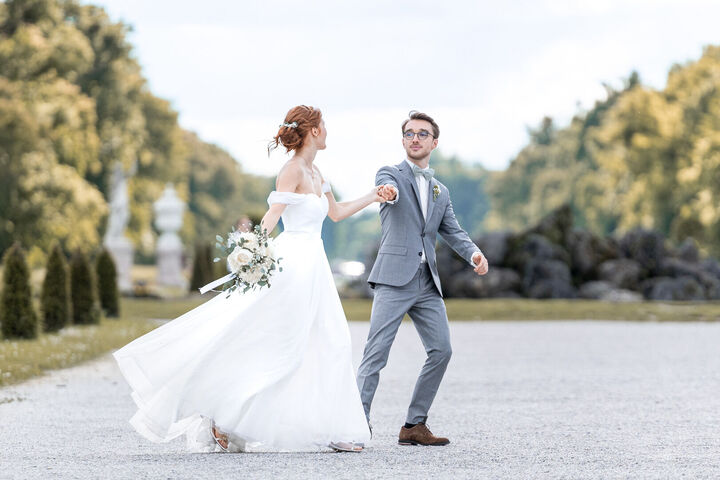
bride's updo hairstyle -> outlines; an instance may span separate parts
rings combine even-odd
[[[275,137],[268,145],[268,153],[274,149],[281,145],[289,152],[300,149],[303,145],[305,139],[311,129],[319,127],[322,117],[321,110],[310,106],[301,105],[292,108],[287,114]]]

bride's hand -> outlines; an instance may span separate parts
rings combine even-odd
[[[386,202],[386,199],[384,195],[383,197],[383,192],[384,186],[376,186],[378,187],[374,187],[372,191],[371,189],[371,194],[374,195],[373,202],[377,202],[382,203]]]

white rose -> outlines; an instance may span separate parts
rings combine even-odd
[[[263,275],[260,269],[252,269],[241,274],[241,278],[245,281],[250,284],[255,284],[261,279]]]
[[[250,232],[241,232],[238,238],[245,239],[244,248],[254,251],[258,248],[259,244],[257,238],[254,233]]]
[[[233,243],[236,244],[240,244],[241,232],[237,231],[232,231],[228,236],[228,246],[232,245]]]
[[[240,268],[250,262],[252,258],[252,252],[246,249],[239,246],[236,246],[229,256],[227,260],[228,266],[231,272],[238,272]]]

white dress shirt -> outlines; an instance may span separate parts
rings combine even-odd
[[[424,219],[427,220],[427,205],[428,199],[429,181],[425,177],[421,175],[416,175],[415,179],[418,189],[420,195],[421,203],[420,201],[422,214]],[[427,259],[425,253],[424,242],[423,244],[423,249],[421,259],[421,263],[426,263]],[[414,165],[410,160],[406,158],[405,160],[410,166]]]

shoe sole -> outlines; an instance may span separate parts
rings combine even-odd
[[[398,445],[405,446],[445,446],[449,444],[451,442],[429,443],[425,444],[413,441],[398,441]]]

